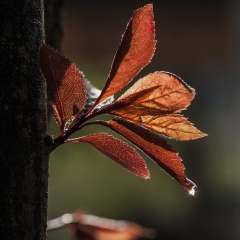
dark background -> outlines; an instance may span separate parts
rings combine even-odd
[[[124,1],[65,1],[64,12],[64,27],[63,54],[70,58],[95,86],[101,89],[108,74],[112,60],[128,21],[134,10],[148,3],[153,3],[156,28],[157,49],[151,63],[134,79],[136,80],[151,72],[162,70],[171,72],[179,76],[196,90],[197,95],[189,108],[184,113],[201,131],[206,132],[209,136],[202,139],[186,142],[170,141],[175,150],[179,151],[185,166],[187,176],[199,186],[199,195],[195,198],[190,197],[177,182],[173,180],[155,164],[145,156],[146,161],[151,172],[151,180],[144,180],[139,178],[123,169],[93,148],[85,144],[69,144],[58,149],[52,154],[50,164],[49,219],[57,217],[67,212],[72,212],[81,207],[88,209],[92,214],[115,219],[126,219],[134,221],[144,226],[157,229],[158,233],[157,239],[166,240],[171,239],[198,240],[202,239],[235,240],[240,239],[240,165],[239,148],[240,130],[239,126],[240,114],[239,108],[240,98],[239,91],[240,81],[240,2],[236,0],[214,1],[158,1]],[[48,240],[54,240],[71,239],[66,230],[49,232]],[[79,134],[84,134],[100,131],[109,131],[102,127],[92,127]],[[52,120],[49,133],[58,134],[55,122]]]

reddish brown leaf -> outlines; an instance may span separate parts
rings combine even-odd
[[[118,221],[111,219],[102,218],[97,216],[87,214],[82,211],[78,211],[72,214],[65,214],[59,218],[53,219],[48,221],[47,231],[63,227],[67,225],[69,227],[70,231],[75,238],[81,240],[133,240],[141,238],[153,238],[155,235],[155,230],[151,229],[145,228],[132,222],[126,221]]]
[[[194,97],[195,91],[185,83],[178,77],[170,73],[164,72],[155,72],[150,74],[139,80],[130,88],[113,104],[112,108],[115,109],[121,108],[130,105],[135,108],[140,109],[144,112],[149,112],[157,114],[169,113],[178,112],[182,110],[187,108],[191,101]]]
[[[143,114],[141,110],[129,107],[125,107],[122,111],[113,112],[113,114],[130,121],[143,126],[151,130],[153,130],[167,137],[173,138],[179,140],[191,140],[199,138],[206,136],[206,134],[200,131],[190,122],[186,118],[181,115],[177,114],[152,115],[148,114]]]
[[[58,52],[52,48],[46,45],[42,45],[40,49],[39,56],[40,65],[47,82],[47,84],[52,95],[55,105],[54,110],[55,114],[57,111],[60,118],[55,120],[60,124],[61,130],[63,130],[65,123],[74,115],[85,106],[86,100],[85,85],[83,80],[80,76],[79,70],[76,67],[71,61],[63,56]]]
[[[155,28],[153,18],[153,8],[152,4],[149,4],[135,11],[127,26],[127,28],[123,36],[122,41],[115,55],[109,75],[107,79],[104,87],[100,96],[96,102],[95,101],[94,107],[98,104],[111,96],[120,90],[129,83],[136,74],[145,66],[150,62],[154,53],[155,49],[156,41],[154,40],[155,36]]]
[[[61,126],[63,126],[62,120],[58,112],[56,105],[53,101],[50,101],[48,104],[51,111],[54,117],[56,122],[61,129]]]
[[[184,109],[189,105],[195,94],[194,90],[188,86],[178,77],[172,74],[164,72],[156,72],[146,76],[138,81],[128,90],[113,104],[108,109],[108,111],[113,114],[121,117],[150,129],[158,132],[166,136],[180,140],[189,140],[202,137],[206,135],[193,126],[187,119],[180,115],[174,112],[179,112]]]
[[[131,147],[127,144],[117,139],[112,136],[105,133],[98,133],[90,135],[79,138],[69,140],[69,141],[74,142],[83,142],[91,144],[93,146],[103,153],[126,169],[143,178],[149,178],[149,172],[146,165],[145,161],[142,158],[139,153],[135,151],[135,149]]]
[[[164,139],[148,130],[132,123],[118,119],[109,121],[109,123],[103,122],[98,122],[101,124],[111,128],[127,139],[135,145],[151,158],[155,162],[184,187],[190,194],[195,195],[196,189],[196,185],[192,182],[186,178],[184,171],[184,165],[180,162],[182,161],[177,152],[175,152],[169,144]]]
[[[85,214],[80,212],[75,214],[75,223],[71,224],[70,226],[76,239],[83,240],[135,240],[143,237],[147,238],[151,238],[155,236],[155,231],[151,229],[147,229],[140,226],[132,222],[122,221],[118,221],[110,219],[102,218],[95,216]]]

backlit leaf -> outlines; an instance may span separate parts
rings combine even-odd
[[[193,126],[186,118],[176,113],[186,108],[194,97],[195,91],[184,83],[180,78],[172,74],[164,72],[156,72],[146,76],[138,81],[128,90],[113,104],[109,106],[108,111],[113,114],[148,128],[166,136],[180,140],[189,140],[202,137],[206,135]]]
[[[52,48],[46,45],[42,45],[40,49],[39,55],[39,59],[40,65],[47,82],[48,87],[52,95],[55,105],[55,109],[60,117],[61,121],[57,118],[56,121],[61,124],[61,130],[63,130],[65,123],[74,115],[85,106],[86,100],[85,85],[83,80],[80,76],[79,70],[76,67],[71,61]]]
[[[69,228],[70,232],[74,237],[74,239],[81,240],[135,240],[143,237],[148,239],[152,239],[156,233],[154,229],[145,228],[133,222],[125,221],[122,220],[120,221],[100,217],[93,215],[88,214],[84,211],[80,210],[72,214],[67,213],[62,216],[55,219],[49,220],[47,228],[48,231],[53,230],[67,226]]]
[[[133,16],[128,23],[120,45],[115,55],[109,74],[102,91],[95,88],[75,66],[66,58],[51,48],[45,45],[41,46],[39,57],[41,66],[54,100],[50,105],[53,114],[61,130],[61,134],[54,139],[50,139],[52,144],[51,148],[54,149],[64,143],[71,142],[84,142],[90,144],[128,170],[144,178],[149,178],[149,172],[144,161],[138,152],[127,144],[105,133],[98,133],[74,139],[69,139],[72,134],[92,124],[101,124],[110,128],[120,134],[145,153],[163,169],[183,186],[190,194],[195,195],[197,186],[186,177],[181,159],[162,136],[168,137],[180,140],[189,140],[199,138],[206,135],[193,126],[180,112],[188,107],[195,95],[195,91],[176,75],[166,72],[156,72],[148,75],[138,81],[123,94],[117,101],[113,103],[113,95],[127,85],[140,70],[150,62],[155,50],[155,24],[153,20],[153,4],[148,4],[134,12]],[[98,121],[92,119],[102,114],[110,114],[120,117],[109,122]],[[93,240],[93,236],[86,236]],[[84,93],[86,88],[88,92]]]
[[[167,137],[172,138],[179,140],[191,140],[199,138],[206,136],[207,135],[200,131],[190,122],[186,118],[181,115],[177,114],[152,115],[148,114],[143,114],[141,111],[134,108],[129,107],[125,108],[121,111],[114,112],[115,115],[143,126],[151,130],[153,130]]]
[[[177,152],[173,150],[171,146],[167,143],[168,142],[159,136],[160,135],[155,134],[148,130],[144,128],[126,121],[118,119],[114,119],[107,123],[105,122],[98,122],[101,124],[111,128],[127,139],[135,145],[151,158],[155,162],[163,169],[183,186],[190,194],[195,195],[196,185],[187,178],[184,172],[184,166],[181,161],[182,161]]]
[[[112,108],[117,108],[119,104],[121,108],[125,106],[131,105],[135,108],[140,109],[144,112],[150,111],[152,113],[158,114],[178,112],[186,108],[194,97],[195,91],[185,83],[178,77],[170,73],[164,72],[155,72],[150,74],[139,80],[120,97],[115,103]],[[146,93],[148,89],[152,90],[147,95]]]
[[[111,219],[101,218],[96,216],[85,214],[80,212],[75,214],[75,221],[70,226],[74,236],[79,240],[135,240],[143,237],[148,239],[154,237],[155,231],[151,229],[147,229],[132,222],[124,221],[118,221]]]
[[[133,148],[127,144],[117,139],[112,136],[105,133],[98,133],[90,135],[79,138],[69,140],[72,142],[84,142],[90,144],[96,148],[110,158],[123,167],[137,175],[143,178],[149,178],[149,172],[148,170],[145,162],[137,151]]]
[[[145,66],[150,62],[154,53],[155,49],[156,41],[154,40],[155,36],[155,28],[153,18],[153,9],[152,4],[149,4],[135,11],[127,26],[126,30],[123,36],[122,41],[115,55],[109,75],[107,79],[104,87],[100,96],[94,105],[95,106],[106,99],[110,97],[114,94],[119,91],[130,82],[135,75]]]
[[[62,120],[57,109],[56,104],[52,101],[51,100],[48,104],[51,111],[56,121],[56,122],[61,129],[61,126],[63,126]]]

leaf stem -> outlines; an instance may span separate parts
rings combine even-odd
[[[70,124],[70,128],[61,133],[60,135],[53,140],[53,149],[55,149],[59,146],[65,143],[69,142],[68,138],[77,131],[78,131],[87,126],[92,124],[96,124],[97,122],[98,121],[94,121],[86,123],[84,122],[86,122],[94,117],[98,116],[107,112],[104,108],[97,111],[96,112],[86,115],[85,115],[77,120],[76,121],[75,119],[77,119],[77,115],[75,116],[73,121],[75,121],[75,124]]]

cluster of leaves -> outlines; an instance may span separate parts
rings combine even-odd
[[[147,228],[142,227],[135,223],[127,221],[118,221],[110,219],[103,218],[85,213],[85,212],[80,210],[72,214],[67,213],[62,216],[58,218],[54,219],[48,221],[48,226],[47,230],[53,230],[64,227],[66,226],[70,231],[70,233],[74,236],[76,240],[110,240],[115,239],[115,240],[119,239],[124,240],[133,240],[141,238],[145,238],[150,239],[154,238],[156,234],[155,230]]]
[[[49,104],[56,121],[60,128],[60,135],[51,141],[54,148],[64,143],[71,142],[84,142],[90,144],[128,170],[143,178],[149,178],[149,172],[145,163],[141,156],[134,148],[106,133],[98,133],[73,139],[68,139],[73,133],[91,124],[101,124],[117,132],[146,154],[185,188],[190,194],[195,195],[196,185],[186,177],[181,159],[163,137],[173,138],[179,140],[189,140],[206,136],[191,123],[179,113],[188,107],[196,92],[176,75],[166,72],[155,72],[146,76],[139,80],[123,94],[120,98],[113,102],[113,95],[118,92],[130,82],[142,68],[150,62],[154,54],[156,42],[155,37],[155,27],[153,17],[153,6],[149,4],[135,11],[127,26],[120,45],[114,57],[109,75],[101,92],[91,85],[71,61],[47,45],[42,46],[39,54],[40,64],[53,99]],[[89,120],[101,114],[110,114],[116,117],[108,122],[103,121]]]

